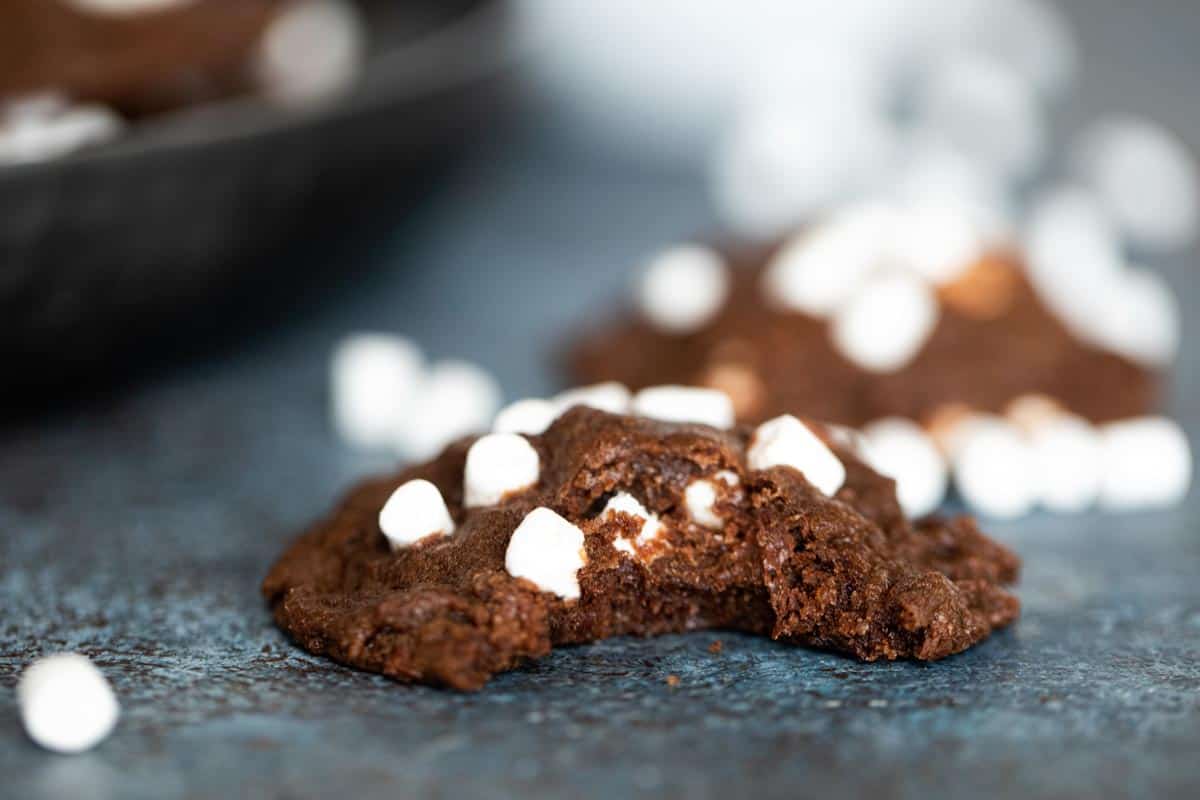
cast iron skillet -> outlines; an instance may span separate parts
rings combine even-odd
[[[207,314],[249,277],[276,268],[289,240],[348,220],[385,192],[391,202],[405,185],[427,186],[419,177],[454,156],[500,108],[499,96],[511,58],[503,5],[497,0],[411,0],[371,4],[373,46],[363,77],[355,90],[318,109],[285,112],[249,98],[137,124],[117,143],[51,162],[0,168],[0,354],[9,378],[0,409],[8,410],[56,394],[108,371],[119,372],[139,357],[144,343],[169,339],[178,327]]]

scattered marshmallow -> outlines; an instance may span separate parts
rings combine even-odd
[[[288,5],[263,34],[256,60],[256,74],[267,95],[284,104],[306,105],[349,87],[359,75],[366,48],[366,33],[361,14],[354,5],[343,0],[303,0]]]
[[[877,421],[864,428],[863,434],[866,440],[869,462],[877,471],[896,480],[898,499],[906,515],[913,518],[924,516],[938,508],[945,497],[948,484],[948,465],[932,440],[916,422],[900,418],[890,418]]]
[[[400,450],[415,459],[430,458],[455,439],[488,428],[500,404],[501,391],[495,379],[485,370],[469,362],[448,360],[435,364],[427,373],[407,413],[402,416],[396,442]]]
[[[954,479],[960,493],[969,506],[985,516],[1008,519],[1027,515],[1033,508],[1037,499],[1037,477],[1030,448],[1018,429],[1006,422],[992,419],[970,425],[963,433],[963,439],[953,463]]]
[[[1109,424],[1101,428],[1103,474],[1100,495],[1101,506],[1111,510],[1157,509],[1174,506],[1185,498],[1190,488],[1193,468],[1189,442],[1184,432],[1175,421],[1160,417],[1148,417]]]
[[[455,525],[439,489],[428,480],[416,479],[403,484],[392,493],[379,514],[379,526],[394,551],[404,548],[430,537],[448,535],[454,533]]]
[[[1194,159],[1185,144],[1174,133],[1149,120],[1128,115],[1103,120],[1086,129],[1075,144],[1072,156],[1078,176],[1095,191],[1099,200],[1126,236],[1138,245],[1155,250],[1177,250],[1185,247],[1195,240],[1200,222],[1200,179]]]
[[[554,402],[539,398],[526,398],[510,404],[500,411],[493,422],[493,433],[520,433],[530,435],[540,435],[552,424],[559,414],[559,408]]]
[[[1096,429],[1085,420],[1061,413],[1031,428],[1029,441],[1035,470],[1038,499],[1043,508],[1060,513],[1074,513],[1086,510],[1095,504],[1100,494],[1103,464],[1101,438]]]
[[[120,709],[115,694],[103,674],[83,655],[72,653],[60,653],[38,659],[24,671],[15,689],[24,726],[30,738],[42,747],[59,753],[74,754],[93,748],[109,735],[117,723]]]
[[[507,495],[536,485],[540,477],[540,460],[537,452],[523,435],[509,433],[493,433],[480,438],[468,450],[464,474],[464,504],[468,507],[495,505]]]
[[[970,220],[979,234],[987,243],[1006,242],[1011,236],[1013,227],[1011,201],[1008,187],[1003,179],[986,169],[976,161],[943,144],[931,143],[917,146],[890,182],[889,194],[904,206],[920,208],[953,208]]]
[[[731,398],[723,392],[713,389],[666,385],[646,388],[640,391],[633,397],[632,410],[634,414],[668,422],[705,424],[718,428],[729,428],[736,422]]]
[[[570,389],[559,394],[553,400],[560,414],[577,405],[583,405],[613,414],[622,415],[630,413],[632,394],[628,388],[619,382],[611,381],[592,385]]]
[[[993,58],[1019,73],[1045,97],[1060,95],[1070,87],[1078,68],[1078,47],[1072,30],[1065,16],[1054,6],[1042,0],[1004,0],[1000,2],[976,3],[967,39],[968,46]]]
[[[4,105],[0,114],[0,165],[30,163],[60,158],[79,149],[113,140],[124,129],[124,122],[113,110],[101,105],[70,105],[53,95],[35,95],[27,101],[18,100]]]
[[[641,279],[637,294],[641,313],[652,325],[668,333],[685,334],[700,329],[717,314],[727,298],[730,288],[730,277],[723,257],[710,248],[697,245],[679,245],[659,254],[647,268]]]
[[[539,507],[528,514],[512,534],[507,548],[505,561],[506,569],[512,577],[529,579],[543,591],[552,592],[565,600],[578,599],[581,593],[577,574],[587,562],[582,530],[547,507]]]
[[[619,492],[610,499],[601,513],[601,517],[607,517],[618,512],[627,514],[643,521],[635,541],[631,542],[625,537],[617,537],[614,543],[615,549],[634,555],[637,547],[641,547],[658,538],[662,528],[659,517],[645,508],[637,499],[627,492]]]
[[[1034,393],[1022,395],[1010,402],[1004,410],[1005,418],[1027,436],[1033,436],[1040,430],[1060,420],[1067,412],[1057,400],[1047,395]]]
[[[897,371],[907,365],[918,354],[937,324],[940,308],[933,291],[925,281],[905,272],[882,276],[872,281],[852,299],[838,310],[833,319],[831,332],[834,344],[841,354],[867,371],[884,373]]]
[[[887,245],[896,234],[899,225],[895,211],[884,205],[865,205],[844,210],[812,230],[801,234],[781,248],[768,265],[763,275],[763,290],[767,300],[774,305],[814,316],[827,316],[850,299],[866,280],[884,261]]]
[[[69,4],[85,12],[118,16],[157,12],[184,6],[191,4],[195,0],[68,0]]]
[[[925,427],[938,449],[950,462],[954,461],[971,432],[978,426],[1000,421],[998,417],[978,412],[963,404],[947,404],[940,407],[933,413]]]
[[[723,483],[728,487],[738,486],[739,481],[738,476],[733,471],[723,470],[714,474],[712,478],[703,478],[692,481],[685,490],[685,505],[691,519],[703,527],[715,530],[723,529],[725,520],[715,509],[720,491],[716,481]]]
[[[418,347],[405,338],[384,334],[360,334],[345,339],[336,347],[331,366],[331,393],[333,423],[340,436],[354,446],[369,448],[390,445],[424,379],[424,359]]]
[[[1163,368],[1173,363],[1178,353],[1182,336],[1182,318],[1178,300],[1172,288],[1157,274],[1145,268],[1129,268],[1120,272],[1098,297],[1096,324],[1089,329],[1090,338],[1093,342],[1121,355],[1154,368]]]
[[[937,285],[949,284],[959,278],[984,254],[985,240],[973,220],[964,208],[956,204],[930,202],[905,208],[902,224],[896,228],[890,249],[891,261]]]
[[[751,469],[762,470],[777,466],[789,466],[804,474],[806,479],[825,495],[832,496],[844,485],[846,474],[845,467],[831,449],[801,420],[791,415],[783,415],[762,424],[756,430],[747,453],[748,464]]]

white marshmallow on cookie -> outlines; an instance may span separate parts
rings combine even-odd
[[[507,495],[527,489],[537,484],[540,478],[540,460],[537,452],[524,436],[511,433],[493,433],[480,438],[468,449],[464,473],[464,505],[469,508],[498,504]]]
[[[897,228],[889,247],[889,261],[913,272],[935,285],[946,285],[961,277],[984,253],[985,239],[966,209],[947,203],[924,202],[905,207],[902,222]]]
[[[439,489],[429,481],[418,479],[403,484],[392,493],[379,514],[380,529],[394,551],[413,545],[427,538],[452,534],[455,529],[455,525]]]
[[[340,437],[351,445],[367,448],[383,447],[391,444],[424,380],[424,358],[419,348],[406,338],[383,333],[370,333],[350,336],[340,342],[333,355],[330,372],[330,387],[333,423]]]
[[[898,500],[906,515],[914,518],[924,516],[936,510],[945,498],[949,479],[948,465],[930,436],[917,423],[901,418],[889,418],[876,421],[864,428],[863,435],[867,442],[866,459],[873,468],[896,481]]]
[[[59,653],[40,658],[24,670],[16,686],[16,695],[23,724],[29,737],[41,747],[58,753],[75,754],[91,749],[108,736],[116,725],[120,711],[118,702],[110,684],[87,657],[74,653]]]
[[[1004,417],[1026,435],[1031,436],[1041,429],[1058,421],[1067,414],[1062,405],[1052,397],[1038,393],[1029,393],[1017,397],[1004,408]]]
[[[618,512],[627,514],[642,521],[642,526],[634,542],[630,542],[626,537],[618,537],[614,542],[614,547],[618,550],[631,554],[635,554],[635,548],[642,546],[657,538],[661,530],[662,526],[658,516],[649,511],[634,497],[630,494],[625,492],[619,492],[610,499],[601,513],[601,517],[607,517]]]
[[[255,58],[254,71],[262,88],[271,99],[286,105],[304,106],[323,99],[350,86],[358,76],[366,53],[367,37],[362,13],[357,6],[344,0],[300,0],[286,6],[264,32]]]
[[[1060,513],[1077,513],[1092,507],[1098,499],[1101,489],[1103,462],[1102,440],[1097,430],[1085,420],[1065,413],[1056,416],[1028,430],[1030,448],[1035,468],[1038,501],[1046,509]]]
[[[188,5],[196,0],[68,0],[69,4],[83,11],[97,14],[119,16],[130,16],[138,14],[159,12]]]
[[[638,304],[643,317],[658,329],[675,334],[685,334],[700,329],[717,314],[727,298],[730,287],[730,279],[725,262],[721,255],[707,247],[689,244],[675,246],[657,255],[641,277],[637,293]]]
[[[559,408],[554,402],[539,398],[526,398],[510,404],[497,413],[492,426],[493,433],[518,433],[530,435],[540,435],[552,424],[559,414]]]
[[[543,591],[551,592],[566,600],[577,599],[582,595],[577,574],[587,562],[582,530],[550,509],[540,506],[528,514],[512,534],[506,551],[505,564],[507,572],[514,577],[527,579]]]
[[[1089,335],[1092,341],[1114,352],[1152,368],[1163,368],[1173,363],[1178,353],[1182,337],[1182,315],[1175,292],[1157,273],[1141,267],[1130,267],[1120,272],[1098,295],[1097,310],[1098,318]]]
[[[569,389],[555,396],[552,400],[556,407],[559,416],[578,404],[613,414],[624,415],[630,412],[632,394],[626,386],[615,381],[601,383]]]
[[[888,373],[900,370],[915,358],[933,332],[941,312],[937,298],[927,282],[914,275],[903,273],[892,273],[875,278],[837,311],[832,321],[831,334],[836,349],[846,358],[866,371]]]
[[[717,482],[723,483],[727,487],[737,486],[739,482],[737,474],[728,470],[723,470],[716,473],[710,478],[703,478],[692,481],[685,490],[685,506],[691,519],[703,527],[715,530],[723,529],[725,518],[715,510],[720,492]]]
[[[1180,503],[1186,496],[1191,486],[1193,461],[1187,436],[1175,421],[1162,417],[1146,417],[1109,424],[1101,427],[1103,476],[1100,495],[1100,505],[1112,511],[1167,508]]]
[[[985,516],[1008,519],[1024,516],[1032,510],[1037,500],[1037,477],[1032,453],[1023,435],[1015,426],[996,418],[984,418],[971,423],[961,432],[962,437],[953,460],[954,481],[964,500],[972,509]]]
[[[637,415],[668,422],[703,424],[718,428],[729,428],[735,423],[735,417],[732,399],[723,392],[714,389],[667,385],[644,388],[633,397],[632,412]]]
[[[757,428],[747,451],[748,466],[754,470],[763,470],[778,466],[791,467],[802,473],[809,482],[825,495],[832,496],[842,487],[846,478],[846,468],[831,449],[802,421],[791,415],[784,415],[764,423]]]

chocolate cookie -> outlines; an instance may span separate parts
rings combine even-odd
[[[726,428],[613,414],[576,405],[540,435],[495,434],[454,444],[434,461],[358,486],[332,514],[298,539],[272,568],[262,587],[279,626],[306,649],[393,678],[474,690],[492,676],[550,652],[551,647],[622,635],[650,635],[712,628],[737,630],[847,653],[862,659],[937,659],[962,651],[1017,618],[1018,601],[1002,587],[1016,579],[1020,561],[965,519],[908,522],[898,506],[893,484],[860,461],[846,432],[785,416],[759,428]]]

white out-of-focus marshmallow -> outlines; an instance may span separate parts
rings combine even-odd
[[[969,426],[963,433],[963,438],[953,463],[954,480],[959,491],[968,505],[984,516],[1010,519],[1026,515],[1033,509],[1037,498],[1036,474],[1030,448],[1019,430],[1008,423],[995,419],[988,419]]]
[[[729,293],[730,277],[723,257],[711,248],[692,244],[674,246],[658,254],[647,267],[638,285],[637,298],[641,314],[655,327],[668,333],[685,334],[700,329],[718,313]]]
[[[926,85],[919,109],[919,123],[933,139],[942,138],[951,146],[980,161],[1001,174],[1016,177],[1025,176],[1040,164],[1046,148],[1046,127],[1042,109],[1033,87],[1016,71],[994,59],[979,54],[961,53],[948,59],[938,67]]]
[[[412,400],[420,390],[424,377],[424,358],[419,348],[409,340],[388,334],[376,333],[350,336],[339,343],[332,357],[330,376],[330,387],[333,421],[336,431],[348,443],[361,447],[379,447],[391,444]]]
[[[801,472],[809,482],[826,495],[833,496],[845,483],[846,473],[844,465],[829,447],[802,421],[791,415],[782,415],[764,423],[756,429],[747,453],[747,462],[751,469],[762,470],[777,466],[789,466]]]
[[[1018,396],[1005,407],[1004,417],[1027,436],[1032,436],[1039,430],[1056,422],[1068,413],[1060,403],[1048,395],[1037,393],[1031,393]]]
[[[68,0],[69,4],[85,12],[117,16],[156,12],[184,6],[191,4],[195,0]]]
[[[803,232],[782,247],[771,260],[762,276],[764,296],[772,305],[814,316],[827,316],[845,302],[860,288],[870,274],[884,263],[888,245],[896,235],[899,226],[895,210],[885,205],[864,205],[845,209],[809,231]]]
[[[902,225],[898,226],[890,247],[891,263],[912,271],[936,285],[950,284],[969,269],[983,253],[986,242],[966,208],[950,204],[929,202],[905,207]]]
[[[1178,300],[1172,288],[1155,272],[1140,267],[1123,270],[1104,289],[1098,300],[1095,324],[1088,329],[1091,341],[1126,357],[1154,368],[1161,368],[1173,363],[1178,353],[1182,336],[1181,313]]]
[[[1161,417],[1147,417],[1112,423],[1101,428],[1103,469],[1103,478],[1100,496],[1101,506],[1113,510],[1157,509],[1174,506],[1185,498],[1190,488],[1193,468],[1190,446],[1185,433],[1175,421]]]
[[[23,672],[17,684],[16,691],[22,722],[30,738],[42,747],[55,752],[71,754],[86,751],[97,745],[111,733],[119,718],[119,704],[110,685],[102,673],[85,656],[74,653],[60,653],[39,658]]]
[[[613,414],[624,415],[630,412],[632,394],[628,388],[619,382],[611,381],[569,389],[557,395],[553,399],[559,414],[564,413],[574,406],[581,405]]]
[[[1090,186],[1126,237],[1140,246],[1155,250],[1173,250],[1185,247],[1195,240],[1200,222],[1200,178],[1193,156],[1175,134],[1150,120],[1131,116],[1105,118],[1086,129],[1075,144],[1072,160],[1079,178]]]
[[[19,101],[8,104],[0,124],[0,165],[38,162],[63,157],[74,151],[114,139],[124,129],[124,121],[111,109],[98,105],[54,106],[53,95],[39,95],[28,105]]]
[[[974,3],[972,18],[965,39],[965,46],[997,60],[1019,73],[1045,96],[1059,95],[1069,88],[1077,70],[1078,49],[1073,32],[1066,18],[1057,8],[1044,0],[1004,0],[1000,2]]]
[[[716,473],[710,478],[703,478],[692,481],[685,490],[685,505],[691,519],[703,527],[719,531],[724,526],[724,519],[715,509],[720,490],[716,482],[719,481],[729,487],[736,486],[739,482],[738,476],[733,471],[723,470]]]
[[[498,504],[507,494],[524,490],[536,484],[540,478],[540,460],[537,452],[522,435],[511,433],[493,433],[480,438],[468,449],[464,473],[464,503],[467,508]]]
[[[526,398],[513,402],[498,412],[493,423],[493,433],[521,433],[529,435],[540,435],[552,424],[559,414],[559,409],[554,402],[539,398]]]
[[[311,103],[350,86],[359,74],[366,49],[366,35],[361,14],[353,4],[342,0],[302,0],[286,6],[282,12],[267,28],[260,43],[255,68],[260,83],[268,96],[283,104],[300,105]]]
[[[718,390],[705,388],[665,385],[643,389],[634,396],[632,403],[632,412],[637,415],[669,422],[703,424],[718,428],[729,428],[734,424],[735,418],[732,401],[728,395]]]
[[[997,176],[977,162],[943,143],[918,144],[892,179],[889,193],[902,206],[922,208],[952,208],[971,222],[979,236],[987,243],[1005,242],[1012,237],[1013,213],[1009,189],[1002,176]]]
[[[898,371],[914,359],[936,327],[940,311],[938,301],[929,285],[916,276],[904,273],[892,273],[872,280],[834,315],[831,331],[834,345],[842,355],[865,370],[883,373]]]
[[[394,551],[410,546],[426,538],[453,534],[455,525],[439,489],[428,480],[414,479],[400,486],[392,493],[379,514],[380,529]]]
[[[505,560],[506,570],[514,577],[528,579],[543,591],[551,592],[566,600],[579,599],[581,592],[577,573],[586,563],[586,553],[584,547],[584,535],[581,529],[547,507],[539,507],[528,514],[512,534],[507,548]]]
[[[867,442],[868,461],[877,471],[896,480],[898,499],[906,515],[916,518],[929,514],[939,506],[945,497],[948,483],[948,466],[934,442],[920,426],[910,420],[901,418],[889,418],[876,421],[862,430]]]
[[[657,538],[662,527],[659,517],[646,509],[637,499],[627,492],[619,492],[608,501],[600,516],[607,517],[618,512],[627,514],[643,522],[635,541],[631,542],[625,537],[618,537],[614,542],[614,547],[618,550],[632,554],[636,553],[636,547],[640,547]]]
[[[436,364],[427,372],[408,410],[399,421],[395,441],[398,448],[412,458],[417,459],[432,457],[448,444],[456,439],[488,428],[500,404],[501,391],[494,377],[480,367],[465,361],[447,360]]]
[[[1085,420],[1074,416],[1061,414],[1030,430],[1029,442],[1035,469],[1037,493],[1040,504],[1049,510],[1061,513],[1074,513],[1086,510],[1095,504],[1100,493],[1103,463],[1101,438],[1096,429]]]
[[[936,410],[925,426],[928,433],[940,452],[952,463],[972,430],[979,426],[1003,420],[996,416],[979,412],[961,404],[947,404]]]

